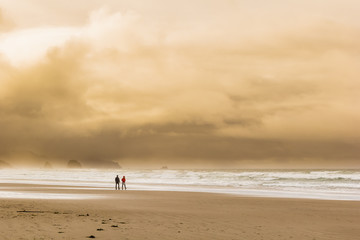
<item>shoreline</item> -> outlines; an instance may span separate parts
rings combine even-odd
[[[1,210],[0,217],[0,239],[85,239],[92,235],[99,239],[193,239],[300,239],[333,240],[356,239],[360,234],[360,201],[343,201],[300,199],[253,197],[223,194],[184,192],[147,191],[125,190],[115,191],[87,189],[81,191],[81,194],[103,195],[105,198],[85,199],[0,199]],[[79,193],[78,189],[56,189],[57,193],[66,193],[70,194]]]
[[[130,186],[129,191],[160,192],[173,192],[196,193],[203,193],[218,194],[231,195],[243,197],[266,198],[304,199],[340,201],[360,201],[360,197],[343,193],[332,194],[319,192],[296,192],[275,190],[251,189],[242,188],[235,190],[231,189],[227,190],[223,188],[219,189],[215,188],[193,187],[187,187],[171,186],[175,189],[169,189],[170,186],[144,185],[135,184]],[[0,183],[0,199],[9,198],[14,198],[18,199],[20,198],[41,199],[43,198],[56,199],[56,196],[51,196],[48,194],[63,194],[63,196],[58,199],[93,198],[104,198],[98,194],[94,194],[97,190],[106,193],[115,189],[111,187],[90,186],[84,185],[72,185],[60,184],[56,185],[50,184],[42,184],[26,183],[22,184],[16,183]],[[83,192],[83,194],[79,194],[79,192]],[[88,193],[88,197],[84,195]]]
[[[131,189],[137,190],[160,191],[207,192],[263,197],[295,198],[310,199],[316,199],[360,201],[360,172],[356,171],[344,171],[340,170],[332,171],[318,171],[314,169],[309,169],[305,172],[301,171],[275,171],[263,170],[253,172],[236,170],[228,171],[180,170],[150,170],[146,171],[140,170],[121,170],[119,174],[114,170],[77,169],[69,170],[60,170],[56,169],[50,170],[21,170],[1,170],[0,184],[12,183],[16,183],[25,187],[24,183],[42,185],[49,185],[68,188],[99,188],[111,190],[114,185],[113,180],[116,174],[125,175],[128,179],[128,184]]]

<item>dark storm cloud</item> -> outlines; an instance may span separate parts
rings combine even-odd
[[[201,20],[194,25],[176,22],[163,25],[146,15],[132,12],[111,12],[101,9],[91,14],[86,24],[65,28],[22,30],[9,32],[0,39],[0,125],[0,159],[16,162],[42,163],[46,160],[60,162],[75,159],[92,166],[116,161],[130,165],[144,163],[159,164],[164,162],[175,165],[188,164],[249,166],[267,163],[276,165],[287,164],[294,166],[306,165],[313,161],[320,166],[354,166],[359,156],[359,130],[354,126],[360,118],[358,107],[354,104],[358,100],[359,53],[360,45],[357,40],[360,35],[359,28],[338,23],[317,21],[309,26],[305,24],[298,27],[284,25],[271,31],[255,26],[265,32],[259,35],[253,33],[247,28],[240,32],[237,24],[245,20],[235,14],[219,14],[235,24],[224,24],[222,20],[208,22]],[[16,49],[24,38],[29,40],[28,45],[40,49],[28,55]],[[63,42],[54,42],[60,35]],[[40,43],[47,45],[43,50]]]

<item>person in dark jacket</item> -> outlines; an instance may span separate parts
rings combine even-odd
[[[118,178],[118,174],[115,179],[115,190],[120,190],[120,184],[119,186],[120,181],[119,176]]]

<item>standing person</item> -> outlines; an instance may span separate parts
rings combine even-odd
[[[124,175],[122,179],[121,178],[122,182],[122,191],[125,186],[125,191],[126,189],[126,179]]]
[[[118,174],[115,179],[115,190],[120,190],[120,184],[119,186],[120,181],[119,176],[118,178]]]

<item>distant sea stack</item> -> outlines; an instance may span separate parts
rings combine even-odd
[[[68,168],[82,168],[82,167],[81,163],[76,160],[69,160],[69,161],[67,165]]]
[[[110,161],[112,162],[104,162],[104,167],[107,168],[121,169],[122,167],[118,164],[120,163],[114,162]]]
[[[85,165],[86,169],[87,167],[101,169],[121,169],[122,167],[120,166],[118,162],[105,160],[93,160],[91,161],[86,161]]]
[[[0,160],[0,169],[5,168],[11,168],[11,165],[8,163],[4,161]]]
[[[101,163],[103,168],[114,169],[119,169],[123,168],[116,162],[108,161],[104,162]]]
[[[47,169],[52,169],[53,168],[51,164],[50,162],[49,164],[48,160],[46,163],[45,161],[44,168]]]

